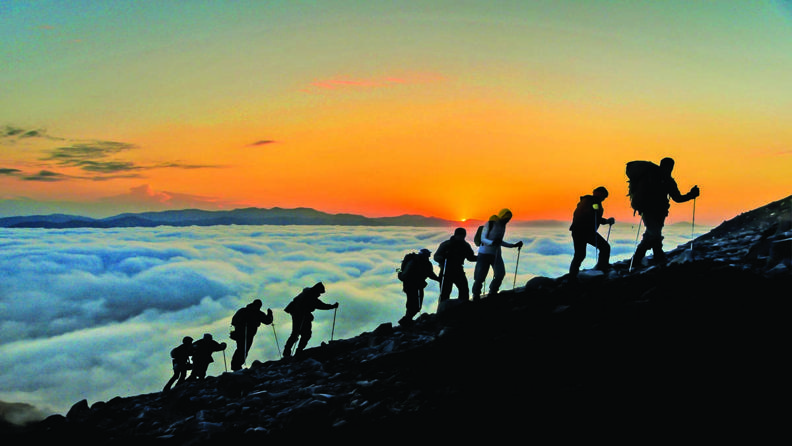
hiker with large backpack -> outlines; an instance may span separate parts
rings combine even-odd
[[[574,253],[569,272],[571,277],[576,277],[582,263],[585,258],[587,245],[595,246],[598,251],[598,257],[595,269],[605,272],[609,271],[610,244],[598,232],[599,226],[604,224],[613,225],[616,221],[612,218],[604,219],[604,208],[602,203],[609,195],[605,187],[600,186],[593,190],[592,194],[581,196],[573,215],[572,223],[569,229],[573,238]]]
[[[455,230],[453,236],[449,239],[442,242],[439,246],[434,255],[434,260],[439,264],[440,268],[441,286],[439,300],[441,302],[449,300],[453,285],[457,287],[458,295],[458,299],[462,301],[469,301],[469,288],[463,265],[465,260],[475,262],[478,258],[470,244],[465,240],[466,236],[466,230],[460,227]]]
[[[336,309],[340,306],[337,302],[333,304],[328,304],[322,301],[318,298],[326,291],[323,282],[319,282],[311,287],[304,288],[286,307],[284,311],[292,316],[292,330],[290,336],[286,342],[283,353],[284,357],[291,357],[294,344],[299,342],[294,353],[296,355],[302,352],[306,346],[312,335],[312,322],[314,319],[312,312],[318,309],[325,310]]]
[[[267,313],[261,312],[262,302],[260,299],[256,299],[246,306],[238,310],[234,315],[231,322],[232,330],[229,337],[236,342],[236,349],[232,356],[231,365],[232,371],[240,370],[245,362],[249,351],[258,328],[262,324],[268,325],[273,323],[273,314],[271,309],[268,309]]]
[[[512,212],[508,209],[503,209],[496,215],[491,216],[481,233],[481,244],[478,250],[478,257],[474,273],[474,281],[472,289],[473,300],[479,300],[484,282],[491,266],[493,270],[493,277],[489,287],[489,295],[496,295],[505,276],[505,266],[502,256],[501,247],[522,249],[523,241],[512,243],[504,241],[506,225],[512,218]]]
[[[406,314],[397,322],[401,325],[406,326],[414,323],[413,318],[420,310],[422,306],[424,294],[424,290],[427,285],[426,279],[431,279],[439,282],[440,279],[434,271],[430,259],[431,252],[425,248],[416,253],[408,253],[404,258],[397,277],[403,282],[403,291],[407,297],[406,306]]]
[[[630,199],[632,208],[641,216],[645,229],[641,242],[637,245],[631,264],[640,267],[646,253],[650,248],[653,252],[655,263],[661,265],[665,264],[666,258],[662,245],[662,231],[665,220],[669,213],[670,198],[679,204],[697,198],[700,194],[698,186],[694,186],[687,194],[681,194],[675,180],[671,175],[675,163],[672,158],[663,158],[659,165],[646,161],[633,161],[627,163],[626,172],[628,178]]]

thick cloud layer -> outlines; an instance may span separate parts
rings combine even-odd
[[[412,228],[265,226],[245,227],[219,226],[212,227],[94,230],[18,230],[0,229],[0,401],[31,403],[45,412],[65,413],[72,404],[86,397],[90,403],[114,397],[159,391],[171,375],[169,351],[186,335],[196,338],[211,332],[217,340],[229,343],[226,360],[233,354],[233,342],[228,339],[229,323],[234,311],[258,297],[275,312],[275,328],[261,327],[248,360],[276,360],[290,329],[290,318],[281,310],[301,289],[322,280],[326,286],[325,303],[340,302],[334,332],[335,339],[350,337],[373,329],[383,322],[395,322],[403,315],[405,299],[395,272],[404,254],[426,247],[433,251],[454,229]],[[515,278],[517,250],[504,250],[507,272],[503,287],[520,286],[535,275],[556,277],[566,273],[572,254],[571,240],[565,224],[554,228],[509,227],[507,241],[524,241]],[[636,226],[616,224],[610,237],[614,261],[629,257],[634,247]],[[331,338],[334,311],[317,311],[311,347]],[[427,289],[423,311],[435,312],[438,286],[432,281]],[[208,374],[216,375],[225,371],[223,353],[216,353]],[[691,238],[689,226],[681,235],[666,237],[668,249]],[[584,268],[594,265],[594,251],[591,247]],[[472,281],[473,264],[467,264],[468,278]]]

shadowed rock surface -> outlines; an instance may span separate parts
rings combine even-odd
[[[668,252],[669,265],[629,271],[628,262],[617,263],[609,275],[583,274],[579,280],[539,277],[516,289],[472,303],[450,302],[439,315],[422,315],[413,327],[404,328],[383,324],[374,331],[306,350],[302,357],[252,364],[249,369],[175,387],[169,392],[118,398],[91,405],[79,401],[65,416],[57,415],[22,429],[8,428],[4,438],[15,444],[37,441],[75,441],[85,444],[228,444],[232,441],[305,444],[309,441],[379,442],[426,441],[555,441],[701,441],[775,438],[783,424],[782,376],[788,337],[786,303],[792,294],[792,276],[788,251],[792,196],[728,221],[689,244]]]

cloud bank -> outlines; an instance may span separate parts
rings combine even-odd
[[[186,335],[196,338],[207,332],[232,346],[227,334],[233,312],[258,297],[274,312],[278,345],[271,327],[261,327],[248,360],[275,360],[290,328],[290,319],[282,310],[302,288],[322,280],[328,289],[322,300],[340,303],[334,334],[337,339],[355,336],[382,323],[396,321],[403,315],[405,299],[395,272],[404,254],[426,247],[432,251],[451,234],[452,228],[254,226],[248,227],[220,226],[210,227],[93,230],[0,229],[0,353],[0,401],[31,404],[46,413],[65,413],[73,403],[85,398],[91,403],[121,396],[159,391],[171,375],[169,352]],[[551,228],[513,227],[506,232],[508,241],[525,241],[515,279],[516,250],[504,250],[507,272],[504,288],[520,286],[535,275],[556,277],[566,273],[573,252],[566,225]],[[636,229],[625,223],[611,234],[614,260],[630,256]],[[330,339],[334,312],[317,311],[311,347]],[[423,312],[435,312],[439,287],[432,281],[427,289]],[[218,352],[208,374],[217,375],[224,371],[224,356]],[[667,238],[668,248],[685,241],[690,234]],[[583,267],[593,267],[593,248]],[[472,281],[473,264],[467,264],[467,276]],[[234,347],[225,352],[229,361]]]

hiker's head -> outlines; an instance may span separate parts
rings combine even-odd
[[[183,344],[191,344],[193,341],[193,339],[189,336],[185,336],[183,339]]]
[[[261,308],[263,304],[261,300],[259,299],[255,299],[255,300],[251,302],[250,307],[252,308],[259,309]]]
[[[321,282],[319,282],[314,285],[313,285],[311,289],[315,292],[319,294],[323,294],[325,292],[325,288],[323,283]]]
[[[212,340],[213,338],[211,334],[207,333],[206,332],[203,336],[203,339],[206,340]]]
[[[606,188],[602,186],[600,186],[593,190],[593,196],[594,196],[602,200],[603,200],[608,197],[609,194]]]
[[[672,172],[675,163],[673,159],[669,157],[668,157],[661,159],[660,165],[661,171],[665,173],[669,174]]]
[[[424,248],[419,251],[419,255],[424,255],[422,256],[428,257],[431,255],[431,251],[425,248]]]
[[[459,227],[461,228],[456,228],[454,232],[454,237],[464,240],[466,236],[466,232],[465,228],[463,228]]]
[[[510,221],[512,217],[512,213],[509,209],[505,208],[497,213],[497,217],[501,222],[506,223]]]

